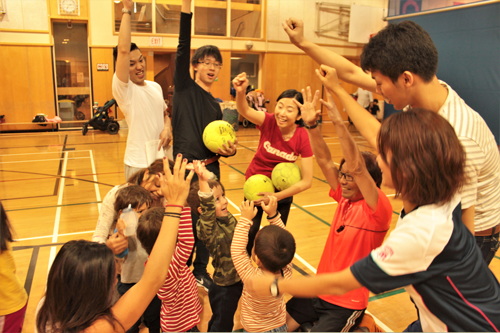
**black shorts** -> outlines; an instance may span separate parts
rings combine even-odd
[[[308,322],[316,322],[312,329],[312,332],[346,332],[353,331],[361,322],[366,309],[360,310],[354,310],[341,307],[327,302],[319,298],[300,298],[294,297],[287,302],[286,307],[287,312],[297,323],[301,324]]]

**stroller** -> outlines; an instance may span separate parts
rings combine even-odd
[[[82,128],[82,134],[86,135],[89,125],[93,127],[94,129],[98,129],[103,131],[107,130],[109,134],[117,134],[120,128],[118,123],[113,116],[109,116],[109,112],[113,111],[109,109],[117,102],[113,99],[109,100],[111,101],[107,101],[103,107],[98,107],[97,111],[93,115],[92,119],[85,123]]]
[[[249,106],[254,109],[258,111],[268,112],[267,111],[266,107],[265,109],[265,104],[270,102],[269,101],[268,99],[266,100],[262,91],[262,90],[258,89],[254,89],[250,85],[247,89],[247,93],[246,98]],[[243,127],[248,127],[250,123],[247,119],[243,119],[242,122]]]

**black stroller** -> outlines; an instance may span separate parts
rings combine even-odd
[[[93,127],[94,129],[98,129],[103,131],[107,130],[109,134],[117,134],[120,128],[118,123],[113,116],[109,116],[110,108],[117,103],[114,99],[109,100],[111,101],[107,101],[103,107],[98,107],[97,111],[94,114],[91,120],[84,124],[82,128],[82,134],[86,135],[89,125]]]

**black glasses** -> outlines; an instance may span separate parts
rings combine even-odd
[[[207,60],[205,61],[199,61],[199,63],[204,65],[204,66],[208,68],[212,66],[210,65],[214,65],[215,69],[217,69],[221,68],[222,65],[220,63],[216,62],[211,62]]]
[[[353,175],[351,175],[347,173],[343,173],[343,172],[339,170],[338,173],[338,178],[341,179],[342,179],[343,176],[346,180],[346,181],[351,182],[354,180],[352,176]]]

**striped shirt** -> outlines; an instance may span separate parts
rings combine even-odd
[[[236,227],[233,238],[231,249],[232,258],[237,271],[244,284],[241,301],[241,324],[246,331],[253,332],[265,332],[283,326],[286,322],[286,309],[283,295],[278,297],[268,296],[257,297],[249,293],[246,288],[245,282],[249,279],[257,275],[264,275],[264,272],[259,268],[254,267],[251,260],[248,255],[246,248],[248,241],[248,235],[252,221],[245,218],[241,217]],[[282,270],[285,279],[290,279],[292,275],[292,263],[290,263]],[[268,222],[285,229],[279,213],[278,216]]]
[[[162,302],[160,318],[162,332],[184,332],[192,328],[200,322],[199,314],[201,313],[202,307],[199,301],[197,284],[191,270],[187,267],[186,263],[191,253],[194,243],[194,238],[192,230],[191,209],[185,206],[182,211],[179,225],[177,245],[170,265],[167,277],[163,285],[158,292],[158,297]]]
[[[500,154],[494,136],[481,116],[466,104],[451,87],[441,80],[440,83],[448,89],[448,97],[438,113],[446,119],[453,127],[466,153],[466,173],[469,178],[462,190],[462,210],[475,205],[475,215],[474,219],[476,232],[486,230],[496,226],[500,223]]]

